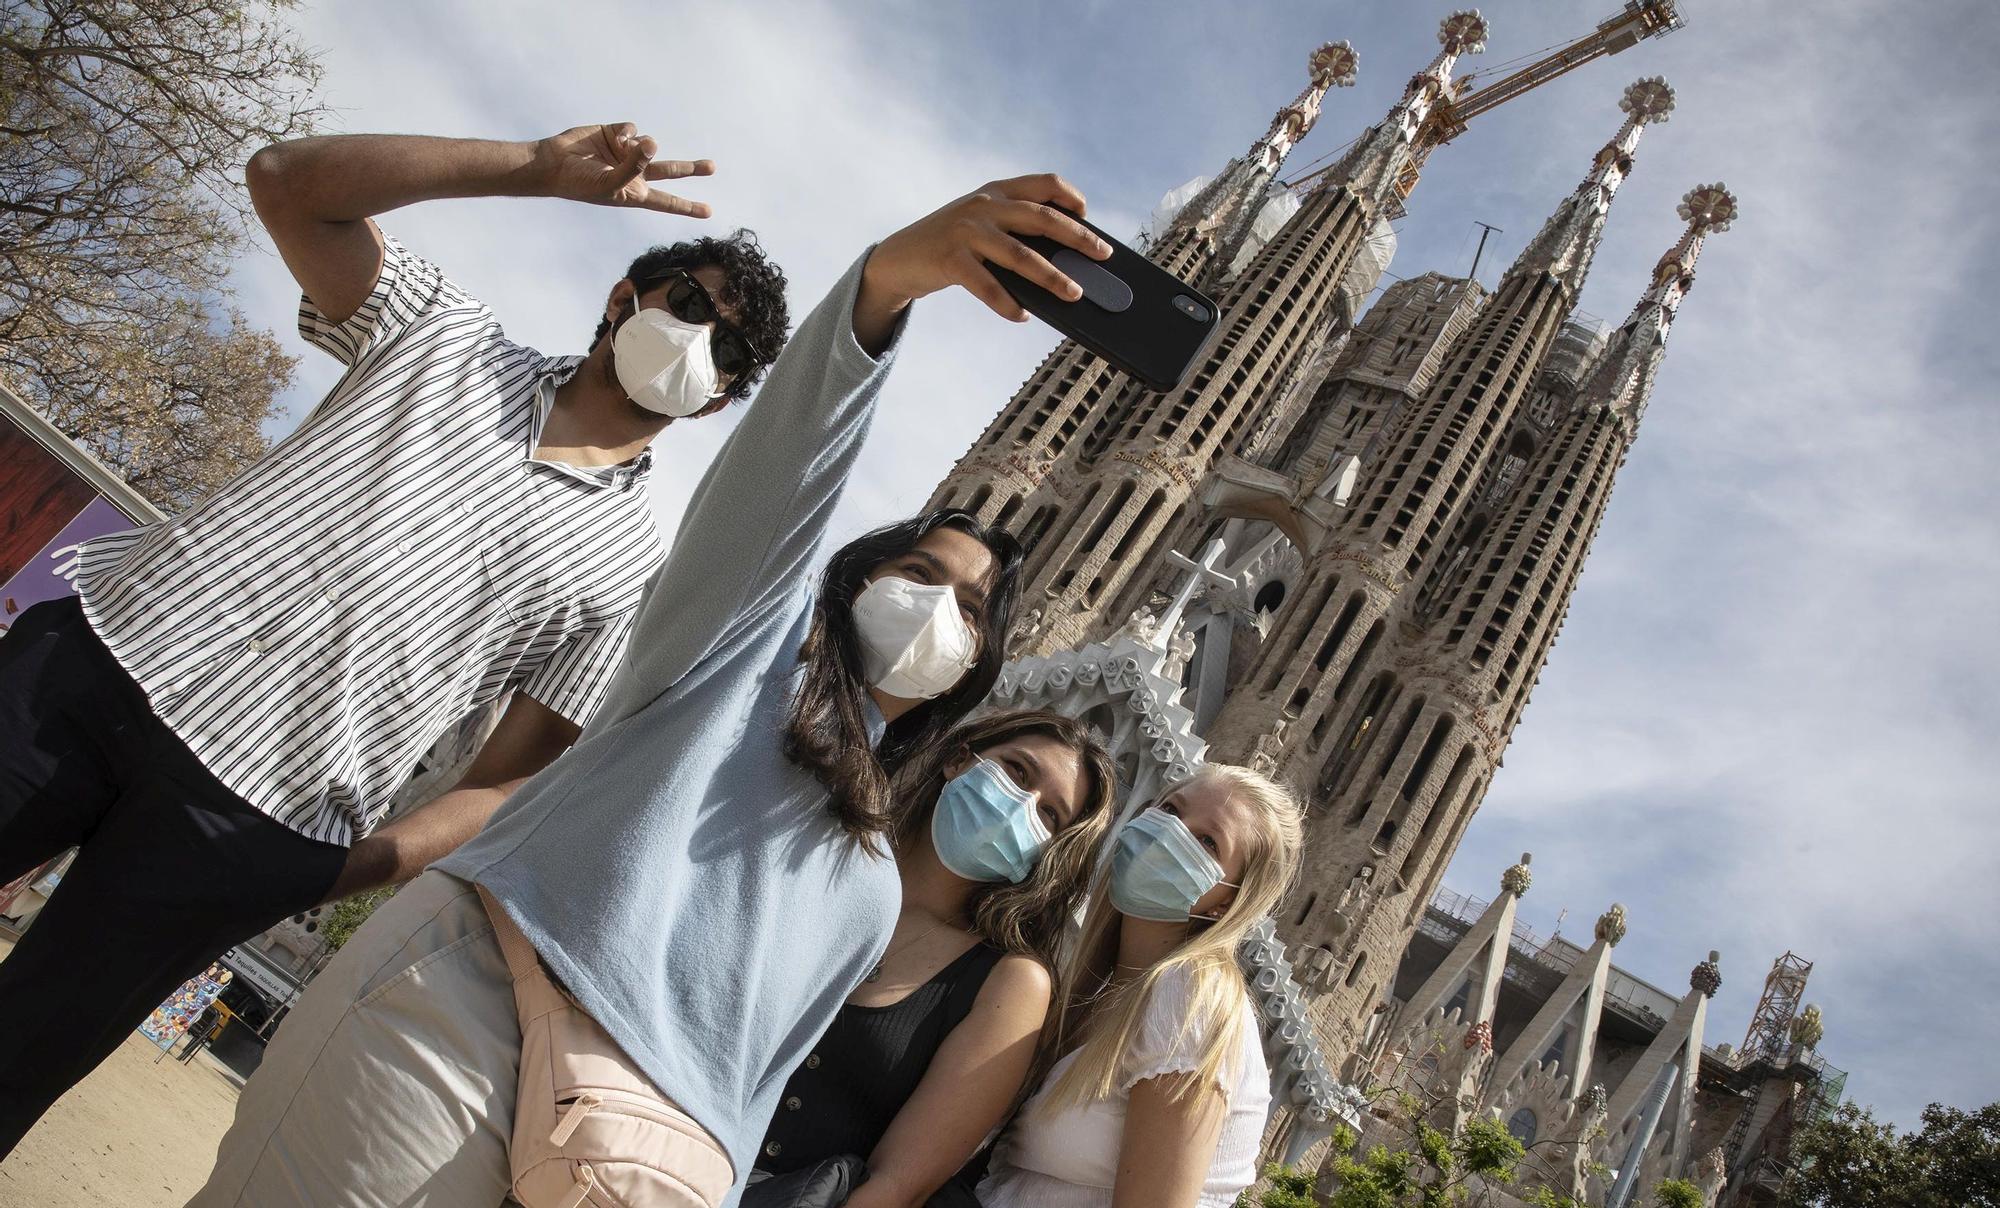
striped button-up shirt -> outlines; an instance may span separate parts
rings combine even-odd
[[[158,715],[228,788],[284,825],[315,839],[346,845],[374,828],[424,752],[450,724],[516,689],[581,726],[592,715],[616,668],[647,578],[665,554],[645,491],[651,452],[619,467],[583,468],[535,457],[554,387],[577,370],[579,357],[547,357],[507,340],[493,312],[390,238],[375,289],[352,317],[335,324],[304,299],[299,316],[303,337],[349,366],[326,400],[261,460],[200,504],[163,522],[86,544],[79,553],[76,584],[92,628],[143,689]]]

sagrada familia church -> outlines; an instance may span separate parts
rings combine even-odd
[[[1437,57],[1412,76],[1399,102],[1326,167],[1283,183],[1278,177],[1331,89],[1353,82],[1357,56],[1344,42],[1312,53],[1307,84],[1241,158],[1169,195],[1146,238],[1148,256],[1220,302],[1222,333],[1182,388],[1157,394],[1067,341],[1035,370],[930,498],[1013,530],[1028,548],[1022,614],[994,704],[1045,706],[1090,720],[1112,739],[1134,809],[1205,759],[1243,763],[1283,778],[1309,802],[1306,872],[1270,929],[1243,954],[1262,1003],[1277,1097],[1267,1156],[1318,1165],[1335,1120],[1372,1142],[1408,1149],[1407,1124],[1382,1088],[1411,1092],[1434,1123],[1496,1116],[1530,1149],[1519,1184],[1489,1190],[1498,1204],[1542,1185],[1593,1204],[1637,1204],[1664,1177],[1695,1180],[1711,1205],[1768,1203],[1797,1123],[1837,1099],[1842,1075],[1816,1056],[1820,1015],[1801,1000],[1809,964],[1788,953],[1774,967],[1743,1047],[1706,1043],[1706,1009],[1721,980],[1715,952],[1696,963],[1683,991],[1663,991],[1610,963],[1628,922],[1612,904],[1587,946],[1536,937],[1514,921],[1530,858],[1504,871],[1490,903],[1442,892],[1441,879],[1495,772],[1555,641],[1623,463],[1637,437],[1705,240],[1729,228],[1738,202],[1722,184],[1695,184],[1678,207],[1685,226],[1612,331],[1574,310],[1644,130],[1669,118],[1673,89],[1652,77],[1605,101],[1607,138],[1494,288],[1431,271],[1381,284],[1426,156],[1485,109],[1591,59],[1680,27],[1672,0],[1634,0],[1585,39],[1478,91],[1453,77],[1459,58],[1483,50],[1487,23],[1473,10],[1444,18]]]
[[[1672,113],[1673,89],[1651,77],[1603,99],[1607,140],[1576,152],[1587,168],[1490,291],[1470,276],[1386,273],[1426,158],[1482,112],[1589,62],[1681,27],[1675,0],[1631,0],[1587,35],[1490,84],[1453,76],[1461,57],[1482,51],[1488,26],[1475,10],[1444,18],[1438,55],[1413,75],[1393,109],[1320,168],[1279,179],[1330,90],[1354,82],[1356,53],[1333,42],[1310,55],[1307,84],[1241,157],[1169,194],[1144,240],[1149,258],[1217,298],[1223,329],[1182,388],[1154,393],[1068,341],[1049,354],[937,488],[929,504],[964,507],[1020,536],[1029,550],[1020,620],[992,705],[1048,707],[1093,722],[1116,751],[1130,812],[1206,760],[1244,763],[1288,781],[1308,803],[1306,869],[1290,900],[1241,953],[1262,1013],[1275,1097],[1265,1156],[1330,1176],[1331,1134],[1342,1124],[1367,1147],[1409,1148],[1413,1118],[1443,1127],[1498,1119],[1528,1148],[1517,1179],[1477,1202],[1516,1206],[1539,1187],[1609,1208],[1646,1203],[1663,1178],[1693,1180],[1709,1207],[1773,1203],[1795,1129],[1838,1102],[1846,1075],[1816,1054],[1823,1022],[1803,996],[1811,964],[1788,951],[1773,963],[1741,1046],[1708,1043],[1707,1008],[1722,979],[1716,952],[1696,961],[1683,987],[1661,988],[1611,962],[1629,922],[1611,903],[1587,940],[1537,936],[1515,920],[1531,881],[1529,856],[1501,872],[1490,901],[1447,890],[1441,881],[1546,664],[1624,460],[1634,445],[1705,241],[1730,227],[1738,202],[1722,184],[1694,184],[1678,207],[1684,225],[1613,330],[1575,311],[1620,185],[1633,170],[1642,134]],[[315,919],[302,915],[232,954],[276,968],[293,986],[323,959]],[[483,737],[487,722],[469,721],[403,795],[423,801]]]

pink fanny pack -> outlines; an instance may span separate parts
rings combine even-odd
[[[523,1040],[510,1157],[513,1194],[525,1208],[654,1208],[717,1208],[734,1182],[732,1163],[713,1136],[664,1096],[634,1065],[604,1029],[557,987],[530,944],[484,887],[478,889],[511,974]]]

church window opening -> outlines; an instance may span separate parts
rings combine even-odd
[[[1558,1065],[1562,1062],[1567,1044],[1569,1030],[1565,1028],[1559,1031],[1540,1059],[1542,1064],[1552,1066]]]
[[[1259,613],[1274,614],[1284,601],[1287,590],[1286,584],[1281,580],[1273,579],[1260,587],[1253,601],[1253,609]]]
[[[1448,1017],[1455,1011],[1459,1013],[1462,1022],[1465,1018],[1464,1013],[1469,1003],[1470,980],[1461,983],[1453,997],[1447,1002],[1444,1013]]]
[[[1365,950],[1358,953],[1347,971],[1343,983],[1345,987],[1353,987],[1358,979],[1368,960],[1368,954]]]
[[[1537,1134],[1538,1121],[1533,1111],[1525,1107],[1516,1111],[1509,1119],[1507,1125],[1508,1132],[1525,1148],[1533,1145]]]
[[[1294,921],[1295,926],[1304,924],[1309,916],[1316,902],[1317,893],[1308,893],[1297,914]]]

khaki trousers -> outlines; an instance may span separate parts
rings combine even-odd
[[[508,1148],[516,1097],[521,1038],[511,981],[488,917],[472,885],[430,870],[395,895],[342,947],[277,1031],[256,1074],[249,1080],[209,1181],[190,1202],[190,1208],[309,1206],[491,1208],[507,1202],[510,1182]]]

